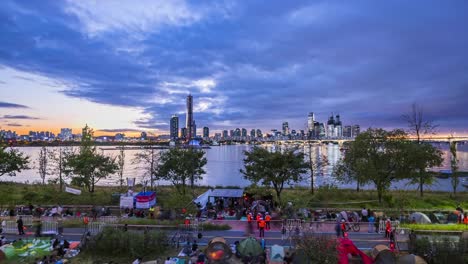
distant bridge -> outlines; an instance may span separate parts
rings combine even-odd
[[[282,140],[266,141],[263,143],[273,143],[289,145],[289,144],[294,145],[301,145],[310,143],[315,144],[329,144],[327,143],[337,144],[341,146],[346,142],[354,141],[354,138],[349,138],[335,139],[327,139],[293,140]],[[457,136],[453,137],[441,136],[432,136],[434,137],[422,138],[421,141],[438,143],[453,142],[461,143],[463,144],[468,143],[468,136]],[[410,140],[416,140],[416,137],[409,137]]]

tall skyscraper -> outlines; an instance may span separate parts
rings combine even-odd
[[[335,137],[341,138],[343,135],[343,131],[342,122],[340,120],[340,115],[336,115],[335,128]]]
[[[203,127],[203,138],[209,138],[209,128],[207,127]]]
[[[333,115],[333,113],[329,118],[328,122],[327,123],[327,137],[330,138],[335,137],[335,121]]]
[[[72,134],[72,129],[68,128],[61,128],[60,137],[61,140],[71,140],[73,135]]]
[[[243,138],[247,137],[247,129],[243,128],[241,130],[241,135]]]
[[[228,131],[227,130],[223,130],[222,136],[224,139],[228,138]]]
[[[179,132],[179,117],[175,114],[171,116],[170,123],[170,137],[172,140],[176,140],[178,138]]]
[[[315,117],[313,112],[310,112],[308,115],[308,122],[307,120],[308,131],[311,132],[315,129],[314,128]]]
[[[186,129],[185,127],[181,129],[181,138],[187,138],[187,133],[188,135],[187,131],[187,127]]]
[[[192,137],[190,138],[194,138],[197,137],[197,128],[195,120],[193,120],[192,124],[192,128],[191,128],[192,130],[192,134],[191,132]]]
[[[193,98],[191,94],[189,94],[186,99],[186,124],[187,132],[186,139],[188,140],[192,139],[193,135],[193,126],[194,122],[193,117]]]
[[[289,136],[290,134],[289,126],[288,122],[283,122],[282,127],[283,136]]]

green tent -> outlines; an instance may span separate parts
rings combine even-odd
[[[253,257],[262,255],[263,254],[263,250],[260,244],[255,238],[251,237],[250,237],[243,240],[238,244],[236,249],[238,253],[242,256],[253,256]]]

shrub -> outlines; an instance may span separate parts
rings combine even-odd
[[[310,233],[308,234],[304,234],[304,236],[296,237],[294,240],[298,254],[296,255],[304,255],[305,259],[307,259],[307,264],[316,263],[334,263],[338,263],[339,252],[338,251],[338,244],[336,239],[332,236]]]
[[[431,242],[427,237],[423,237],[414,241],[411,246],[413,254],[418,255],[424,258],[429,264],[444,263],[467,263],[468,259],[466,252],[468,248],[468,243],[467,239],[462,239],[458,241],[448,238],[450,237],[434,238]]]
[[[103,232],[90,240],[86,246],[85,250],[87,253],[107,256],[130,256],[134,258],[145,256],[151,254],[162,254],[168,249],[167,237],[165,233],[157,231],[134,232],[111,228],[106,228]]]

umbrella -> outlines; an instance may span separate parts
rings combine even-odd
[[[429,217],[425,214],[420,212],[414,212],[416,213],[412,213],[409,218],[411,222],[415,222],[420,224],[424,224],[431,223],[431,221]]]
[[[284,247],[274,244],[271,248],[271,256],[270,261],[275,262],[280,262],[282,263],[284,256]]]
[[[242,256],[260,256],[263,252],[263,250],[260,244],[255,238],[251,237],[250,237],[243,240],[238,244],[236,249],[238,253]]]
[[[399,258],[398,259],[397,264],[427,264],[427,262],[422,258],[418,256],[411,254],[410,255],[406,255]]]

